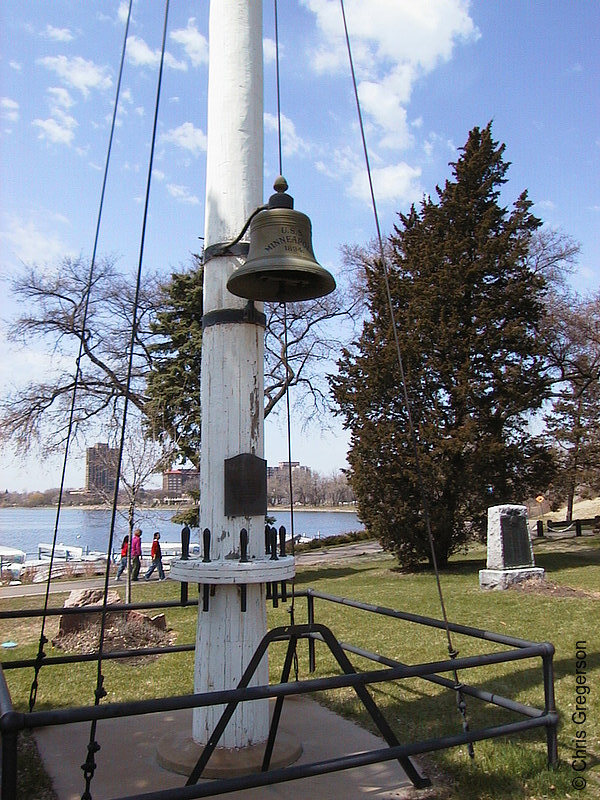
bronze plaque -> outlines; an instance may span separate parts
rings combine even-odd
[[[501,517],[501,524],[502,544],[504,563],[505,568],[527,567],[533,565],[531,554],[529,535],[526,518],[521,515],[506,515]]]
[[[224,512],[226,516],[265,516],[267,509],[267,461],[251,454],[241,454],[224,461],[224,479],[225,483],[224,502]]]

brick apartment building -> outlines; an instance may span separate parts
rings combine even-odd
[[[119,450],[116,448],[110,448],[107,443],[97,443],[86,449],[86,481],[85,486],[87,491],[113,491],[116,483],[118,458]]]

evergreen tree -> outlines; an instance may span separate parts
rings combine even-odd
[[[509,164],[503,160],[504,148],[492,139],[491,122],[485,129],[473,128],[444,188],[437,187],[438,203],[426,199],[403,216],[390,239],[389,284],[420,463],[420,479],[410,437],[382,265],[376,259],[364,264],[369,315],[354,351],[343,350],[338,375],[330,379],[334,396],[351,432],[350,477],[361,518],[387,549],[395,553],[401,566],[412,567],[425,558],[431,561],[425,528],[421,484],[426,495],[438,565],[445,567],[449,555],[466,542],[470,530],[483,535],[487,506],[505,502],[522,502],[531,490],[538,491],[549,480],[550,454],[527,432],[527,414],[541,405],[549,389],[544,377],[545,363],[536,330],[543,314],[544,279],[528,266],[528,244],[541,223],[530,211],[531,203],[523,191],[510,212],[499,203]]]
[[[152,326],[152,331],[158,339],[150,345],[151,368],[147,376],[146,430],[150,436],[167,437],[174,443],[183,461],[188,459],[198,467],[201,434],[200,381],[203,299],[203,273],[200,256],[194,256],[196,268],[180,273],[173,273],[169,282],[162,285],[160,292],[160,309]]]

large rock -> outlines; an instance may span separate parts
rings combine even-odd
[[[103,589],[83,589],[72,591],[64,604],[64,608],[81,608],[87,606],[102,606],[104,594]],[[86,628],[91,622],[100,621],[101,617],[100,613],[61,615],[59,625],[58,637]],[[122,602],[119,593],[110,589],[107,594],[107,606],[118,604]],[[124,612],[112,612],[107,616],[111,620],[119,616],[124,616]]]

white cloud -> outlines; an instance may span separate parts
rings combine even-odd
[[[371,173],[376,200],[379,203],[409,204],[420,199],[423,193],[419,180],[421,173],[421,168],[411,166],[404,161],[396,164],[371,166]],[[337,149],[328,163],[319,162],[315,165],[319,171],[337,180],[342,180],[347,187],[346,193],[350,196],[370,204],[371,198],[369,183],[364,162],[350,147]]]
[[[28,264],[34,263],[41,264],[48,264],[56,261],[66,255],[74,255],[59,237],[55,230],[51,233],[47,233],[39,228],[34,220],[24,220],[16,217],[10,220],[8,230],[0,232],[0,240],[8,244],[13,254],[13,260],[15,264],[19,261]],[[48,221],[57,222],[64,222],[65,218],[60,216],[48,214]]]
[[[548,211],[552,211],[556,210],[556,204],[552,200],[546,199],[548,200],[543,200],[535,203],[535,206],[540,208],[541,210]]]
[[[371,0],[367,3],[362,0],[346,0],[346,14],[353,53],[362,67],[363,60],[373,60],[381,66],[387,62],[392,68],[399,63],[412,63],[430,72],[440,60],[450,59],[456,40],[475,40],[479,34],[469,14],[469,0],[421,0],[417,3],[412,0]],[[335,48],[334,60],[328,62],[338,68],[347,69],[347,57],[343,33],[343,25],[337,0],[302,0],[303,4],[315,14],[318,27],[322,36],[321,46],[330,51]]]
[[[74,101],[68,90],[62,87],[50,87],[47,91],[50,96],[50,102],[51,108],[57,109],[58,108],[68,109],[74,105]]]
[[[421,174],[421,169],[403,162],[382,167],[376,167],[371,170],[374,190],[377,201],[383,203],[393,202],[397,204],[406,205],[418,200],[424,194],[419,182]],[[355,173],[349,188],[349,195],[370,202],[371,198],[368,181],[365,169]]]
[[[117,13],[118,19],[121,23],[126,23],[128,16],[129,3],[124,0],[119,4]]]
[[[297,134],[294,124],[289,118],[282,114],[281,119],[282,150],[284,155],[289,156],[309,152],[309,145]],[[278,129],[277,119],[276,115],[269,113],[265,113],[264,118],[265,128],[277,133]]]
[[[188,187],[174,184],[168,184],[166,188],[169,194],[175,199],[188,204],[198,205],[200,201],[196,196],[190,194]]]
[[[47,119],[34,119],[31,124],[39,130],[38,138],[57,144],[71,145],[74,139],[76,128],[78,124],[74,117],[66,112],[75,104],[68,90],[62,87],[49,87],[47,91],[51,117]]]
[[[480,36],[470,16],[468,0],[370,0],[346,0],[346,13],[354,63],[360,86],[360,99],[366,113],[379,129],[381,147],[407,148],[411,143],[406,110],[416,80],[434,69],[440,62],[449,60],[457,42],[473,41]],[[336,0],[301,0],[315,16],[321,40],[310,57],[315,71],[348,71],[348,59],[339,4]]]
[[[75,129],[77,126],[77,122],[72,116],[62,113],[57,110],[53,116],[47,119],[34,119],[31,124],[39,130],[38,138],[58,144],[65,144],[69,145],[73,142]]]
[[[195,18],[189,18],[186,28],[175,30],[170,34],[170,38],[174,41],[183,46],[185,52],[191,61],[192,65],[196,67],[208,63],[208,42],[205,36],[198,31],[195,22]]]
[[[276,58],[276,44],[274,40],[269,38],[263,38],[263,59],[265,64],[275,63]]]
[[[20,72],[22,71],[22,64],[13,60],[9,61],[9,66],[14,70]]]
[[[79,90],[87,98],[91,89],[105,90],[112,86],[112,80],[106,67],[97,66],[94,62],[86,60],[78,56],[71,58],[63,56],[50,56],[39,59],[37,63],[56,73],[66,85]]]
[[[190,122],[186,122],[176,128],[170,130],[161,136],[161,141],[171,142],[177,146],[189,151],[196,155],[206,150],[207,142],[206,135],[201,129],[197,128]]]
[[[376,125],[384,132],[378,143],[384,147],[399,149],[405,149],[409,147],[413,140],[408,124],[406,108],[402,104],[403,98],[408,99],[405,94],[408,89],[406,74],[409,70],[402,70],[405,74],[404,78],[396,73],[388,76],[382,81],[378,83],[371,81],[362,82],[358,87],[362,110],[368,114]]]
[[[156,67],[160,64],[161,53],[160,49],[152,50],[145,41],[135,35],[132,35],[127,38],[127,57],[130,62],[136,66],[145,67]],[[165,65],[177,70],[184,71],[188,70],[185,62],[175,60],[169,53],[165,53]]]
[[[0,100],[0,116],[5,119],[11,122],[16,122],[19,118],[19,104],[18,102],[7,97],[2,97]]]
[[[65,28],[57,28],[49,24],[48,24],[42,35],[46,38],[62,42],[68,42],[72,41],[74,37],[70,30]]]

